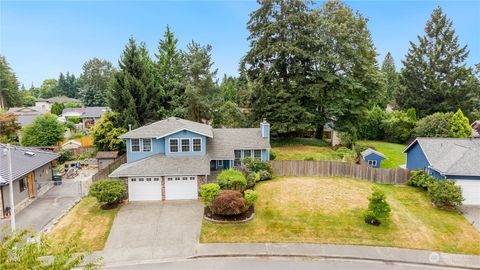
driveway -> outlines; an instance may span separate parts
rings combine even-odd
[[[144,202],[132,202],[121,208],[114,222],[103,253],[104,261],[107,264],[129,261],[139,261],[174,258],[183,258],[194,255],[195,249],[198,244],[203,213],[203,204],[197,201],[188,200],[188,201]]]
[[[480,231],[480,205],[462,205],[460,208],[460,209],[463,213],[466,219],[479,231]]]

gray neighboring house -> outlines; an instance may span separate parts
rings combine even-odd
[[[8,110],[8,112],[13,114],[17,116],[19,124],[23,127],[31,123],[38,117],[44,114],[49,112],[50,111],[42,107],[37,107],[33,106],[35,107],[13,107]]]
[[[55,153],[34,148],[12,146],[12,166],[13,182],[14,202],[16,210],[24,207],[30,199],[35,198],[42,189],[47,187],[52,179],[52,174],[53,162],[60,156]],[[4,217],[10,207],[9,186],[8,158],[6,145],[0,143],[0,217]]]
[[[82,130],[86,130],[93,126],[102,116],[105,112],[111,112],[111,109],[108,107],[83,107],[79,108],[65,108],[62,112],[61,118],[62,116],[66,121],[70,117],[80,117],[82,120]]]
[[[81,103],[81,101],[77,99],[66,97],[51,97],[53,98],[45,99],[37,99],[35,103],[35,107],[40,107],[46,110],[50,111],[51,109],[52,104],[57,102],[58,103]]]

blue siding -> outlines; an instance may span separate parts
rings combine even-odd
[[[436,178],[437,179],[442,180],[440,179],[444,179],[446,178],[437,171],[431,168],[427,171],[429,172],[428,174]]]
[[[165,137],[165,142],[166,156],[202,156],[206,155],[206,139],[207,137],[196,133],[184,130]],[[202,148],[200,152],[193,152],[193,148],[192,141],[190,143],[190,151],[188,152],[181,152],[181,143],[179,140],[179,152],[172,153],[170,152],[169,141],[170,139],[174,139],[176,138],[180,139],[183,138],[200,138],[201,140]]]
[[[165,142],[164,138],[160,138],[162,139],[152,139],[152,151],[148,152],[131,152],[131,139],[127,139],[126,141],[127,155],[127,162],[129,163],[142,159],[146,158],[150,156],[162,153],[165,153]]]
[[[446,175],[447,180],[448,179],[457,180],[471,180],[475,181],[476,180],[480,180],[480,176],[469,176],[453,175]]]
[[[416,143],[408,149],[406,153],[407,155],[407,162],[406,166],[408,170],[422,170],[426,169],[430,165],[418,142],[414,142]]]
[[[380,168],[381,161],[385,159],[385,158],[374,153],[372,153],[362,158],[366,161],[367,165],[369,160],[374,160],[376,161],[376,165],[370,167],[376,168]]]
[[[269,161],[269,150],[267,149],[263,149],[262,152],[262,161]]]

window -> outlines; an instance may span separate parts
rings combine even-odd
[[[252,151],[250,150],[244,150],[244,153],[243,158],[246,158],[251,157]]]
[[[152,178],[146,178],[146,181],[152,181]]]
[[[138,178],[138,181],[144,181],[144,178]]]
[[[254,159],[256,159],[260,160],[261,158],[261,150],[253,150],[254,152]]]
[[[240,166],[241,164],[241,150],[234,150],[234,154],[235,158],[234,162],[234,166]]]
[[[375,160],[368,160],[368,165],[372,166],[376,166],[377,165],[377,161]]]
[[[172,181],[174,179],[172,177],[168,177],[167,180],[168,181]]]
[[[136,178],[131,178],[131,182],[135,182],[136,180]]]
[[[170,139],[170,152],[178,152],[179,150],[178,139]]]
[[[138,139],[131,139],[131,151],[134,152],[139,152],[140,150],[140,140]]]
[[[26,178],[23,178],[19,180],[19,191],[22,192],[26,189]]]
[[[182,180],[188,180],[188,177],[182,177]]]
[[[143,139],[142,141],[143,151],[146,152],[150,152],[152,149],[152,139]]]
[[[201,139],[199,138],[194,138],[193,141],[193,151],[196,152],[200,152],[202,151],[201,146]]]
[[[217,167],[223,167],[223,161],[221,160],[217,160]]]
[[[190,150],[190,139],[181,139],[181,148],[182,152],[189,152]]]
[[[175,177],[176,182],[177,181],[180,180],[180,177]]]
[[[155,178],[152,180],[156,181],[159,181],[159,178]]]
[[[191,179],[189,180],[195,180],[195,177],[193,176],[189,178]]]

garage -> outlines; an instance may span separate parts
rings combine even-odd
[[[194,199],[198,198],[197,180],[197,176],[166,176],[165,179],[165,199],[168,200]]]
[[[161,177],[133,177],[128,179],[128,183],[129,201],[147,201],[162,200]]]
[[[463,204],[468,205],[480,205],[480,181],[478,180],[456,180],[456,184],[460,186],[461,186],[462,190],[463,197],[465,198],[465,201],[463,201]]]

